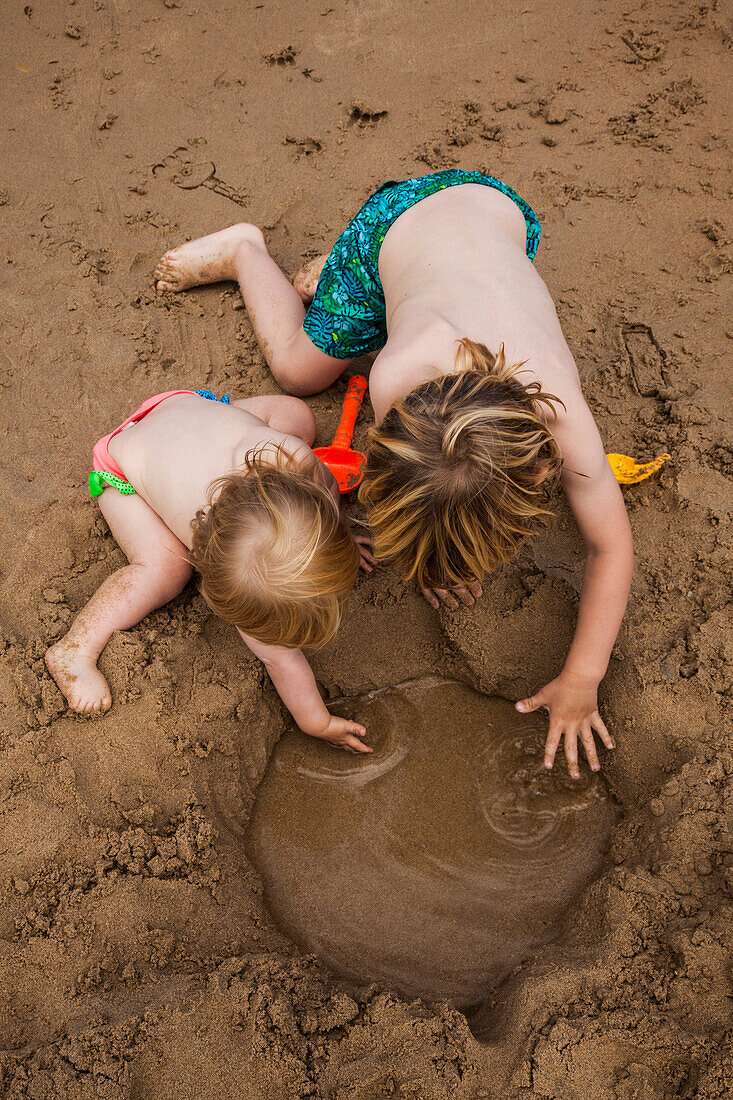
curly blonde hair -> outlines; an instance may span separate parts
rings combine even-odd
[[[280,447],[274,460],[253,451],[246,456],[244,467],[214,481],[209,488],[209,501],[192,522],[192,562],[201,575],[201,592],[214,612],[260,642],[292,648],[319,648],[331,641],[338,630],[344,602],[353,587],[359,564],[359,551],[324,478],[319,477],[318,460],[303,464]]]
[[[507,364],[503,344],[496,356],[481,344],[465,338],[459,342],[454,372],[422,384],[390,407],[381,424],[371,430],[368,462],[359,497],[366,504],[375,542],[375,556],[393,564],[405,579],[415,578],[425,588],[464,585],[511,559],[525,538],[550,528],[553,516],[547,507],[546,483],[559,472],[562,462],[560,448],[540,415],[542,408],[551,413],[559,399],[543,391],[538,381],[524,384],[516,377],[525,363]]]

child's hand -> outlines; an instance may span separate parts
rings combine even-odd
[[[563,672],[533,696],[516,703],[516,709],[526,714],[543,707],[550,713],[550,726],[545,748],[545,768],[552,768],[558,746],[564,735],[564,747],[570,775],[574,779],[579,779],[577,738],[581,740],[592,771],[601,770],[593,735],[594,729],[608,749],[614,749],[614,743],[597,709],[597,680],[573,672]]]
[[[421,592],[434,609],[438,609],[442,601],[449,609],[456,610],[459,606],[459,599],[465,606],[473,606],[476,600],[480,598],[483,594],[482,586],[478,580],[474,580],[467,586],[456,586],[450,589],[434,588],[426,588],[421,586]]]
[[[372,553],[373,547],[373,541],[369,535],[355,535],[354,539],[359,550],[360,558],[360,568],[369,574],[377,563]]]
[[[355,722],[331,715],[327,724],[321,731],[308,730],[309,735],[325,740],[334,745],[351,751],[363,753],[372,753],[373,749],[362,742],[359,738],[366,735],[365,727]]]

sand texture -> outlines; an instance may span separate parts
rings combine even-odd
[[[382,1100],[723,1100],[733,1090],[731,779],[733,775],[731,593],[732,423],[727,298],[732,268],[728,126],[730,9],[722,0],[480,2],[368,0],[8,0],[2,5],[0,403],[0,1098],[72,1100]],[[607,449],[647,459],[666,449],[673,458],[653,479],[625,490],[638,552],[631,602],[602,690],[602,711],[618,745],[603,772],[619,811],[601,873],[568,907],[555,938],[516,966],[469,1016],[446,1001],[422,1002],[384,984],[348,985],[277,930],[244,844],[254,798],[287,718],[260,665],[207,609],[194,587],[129,633],[116,635],[100,660],[116,699],[108,716],[90,721],[69,714],[42,661],[43,652],[122,556],[85,488],[92,444],[156,391],[205,387],[239,396],[275,391],[237,291],[230,283],[173,297],[156,295],[150,274],[164,249],[243,218],[263,227],[273,254],[289,273],[328,248],[363,200],[384,181],[453,166],[482,169],[511,183],[538,211],[544,230],[536,264],[551,290]],[[558,672],[573,627],[582,558],[579,537],[561,501],[555,530],[490,579],[478,607],[437,613],[384,568],[359,582],[338,642],[314,661],[319,683],[331,700],[438,675],[511,700],[526,694]],[[344,380],[312,401],[323,444],[332,438],[345,388]],[[456,779],[436,768],[429,775],[439,805]],[[366,416],[355,441],[365,448]]]
[[[376,981],[409,997],[433,1001],[444,999],[470,1012],[516,967],[557,935],[567,911],[601,871],[616,813],[604,779],[584,769],[583,781],[574,782],[563,768],[547,773],[542,759],[547,720],[518,714],[510,702],[486,696],[457,681],[428,677],[350,699],[348,709],[366,723],[375,752],[366,761],[340,754],[294,730],[279,741],[257,794],[244,847],[264,883],[266,904],[281,929],[338,975],[361,985]]]

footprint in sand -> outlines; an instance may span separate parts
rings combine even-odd
[[[165,179],[183,190],[193,190],[200,187],[207,188],[241,206],[247,206],[248,196],[244,190],[233,187],[218,176],[216,167],[213,162],[197,158],[185,147],[179,147],[153,167],[153,175],[157,178]]]

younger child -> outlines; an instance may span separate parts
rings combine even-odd
[[[339,493],[334,477],[310,450],[316,431],[312,414],[303,401],[287,396],[266,396],[221,403],[209,392],[179,390],[155,395],[94,447],[90,490],[129,563],[109,577],[80,612],[65,637],[46,652],[46,664],[72,709],[86,715],[107,710],[111,705],[110,689],[96,662],[114,631],[128,629],[183,590],[196,566],[201,575],[201,592],[214,611],[236,627],[253,653],[263,661],[282,700],[303,732],[359,752],[372,752],[362,741],[364,727],[328,713],[301,646],[317,648],[332,639],[338,628],[343,602],[351,590],[361,561],[368,571],[373,560],[363,537],[354,540],[339,510]]]
[[[544,707],[551,713],[544,763],[550,768],[563,736],[570,774],[578,779],[578,738],[594,771],[600,767],[593,732],[611,749],[614,745],[598,711],[597,694],[626,606],[634,563],[628,517],[549,294],[532,263],[540,238],[540,224],[528,204],[505,183],[477,172],[449,170],[417,179],[386,183],[368,200],[338,240],[329,256],[313,262],[291,285],[267,251],[261,231],[243,223],[166,252],[155,271],[159,289],[173,291],[225,279],[237,279],[256,334],[276,380],[286,392],[303,396],[328,387],[353,358],[378,350],[370,375],[370,397],[376,420],[361,497],[368,506],[377,557],[394,563],[405,577],[415,576],[433,606],[475,602],[483,574],[512,557],[523,540],[547,526],[546,486],[557,470],[588,552],[575,636],[560,674],[516,706],[525,713]]]

